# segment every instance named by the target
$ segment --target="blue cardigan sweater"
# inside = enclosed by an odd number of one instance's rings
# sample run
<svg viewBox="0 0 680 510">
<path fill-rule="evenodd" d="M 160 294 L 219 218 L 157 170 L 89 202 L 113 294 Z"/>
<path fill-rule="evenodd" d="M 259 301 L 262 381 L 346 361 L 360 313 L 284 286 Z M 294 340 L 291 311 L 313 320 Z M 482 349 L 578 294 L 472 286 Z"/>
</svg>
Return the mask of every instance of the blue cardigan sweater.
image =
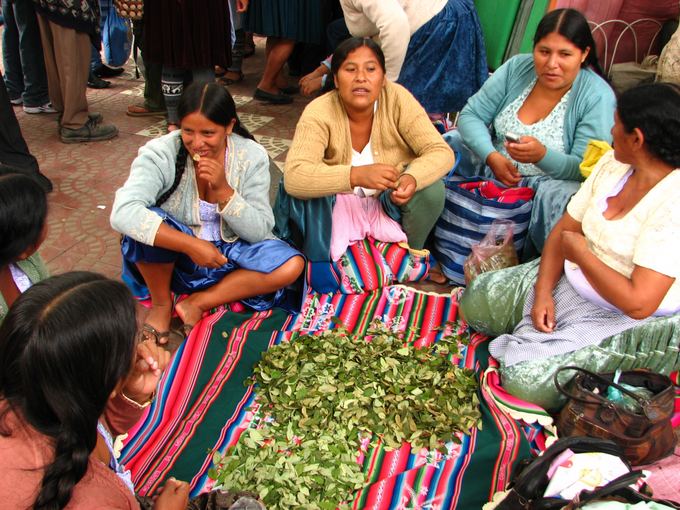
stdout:
<svg viewBox="0 0 680 510">
<path fill-rule="evenodd" d="M 548 149 L 546 155 L 535 164 L 549 176 L 556 179 L 571 180 L 582 180 L 579 169 L 579 165 L 589 140 L 593 139 L 611 142 L 611 130 L 614 121 L 613 117 L 616 106 L 616 99 L 613 91 L 607 82 L 590 69 L 582 69 L 574 81 L 565 116 L 564 145 L 566 153 Z M 470 98 L 460 114 L 458 128 L 466 145 L 484 162 L 490 154 L 496 150 L 492 142 L 490 127 L 496 116 L 521 94 L 536 76 L 532 54 L 524 54 L 513 57 L 496 70 L 477 93 Z"/>
</svg>

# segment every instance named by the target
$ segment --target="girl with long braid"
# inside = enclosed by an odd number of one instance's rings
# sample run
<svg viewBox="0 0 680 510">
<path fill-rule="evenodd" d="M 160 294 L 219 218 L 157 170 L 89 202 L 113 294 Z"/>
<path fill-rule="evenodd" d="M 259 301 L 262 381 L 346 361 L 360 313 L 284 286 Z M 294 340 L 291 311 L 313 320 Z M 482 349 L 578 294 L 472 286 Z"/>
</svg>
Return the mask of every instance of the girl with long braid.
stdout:
<svg viewBox="0 0 680 510">
<path fill-rule="evenodd" d="M 112 436 L 127 431 L 142 415 L 170 358 L 169 352 L 150 341 L 139 343 L 135 301 L 126 286 L 95 273 L 77 272 L 53 277 L 35 284 L 15 301 L 0 328 L 0 489 L 2 508 L 46 510 L 107 508 L 112 509 L 139 509 L 129 472 L 117 463 L 112 450 Z M 154 510 L 184 510 L 187 505 L 189 485 L 169 478 L 154 505 Z"/>
<path fill-rule="evenodd" d="M 172 292 L 190 295 L 174 307 L 185 326 L 185 333 L 200 319 L 205 311 L 225 303 L 240 301 L 256 310 L 265 310 L 284 302 L 284 289 L 301 275 L 305 263 L 300 253 L 273 235 L 274 217 L 269 201 L 270 173 L 267 153 L 240 124 L 232 97 L 223 87 L 215 84 L 193 84 L 185 90 L 179 104 L 180 130 L 151 141 L 141 148 L 137 158 L 133 161 L 129 178 L 116 194 L 111 216 L 112 227 L 123 234 L 124 279 L 147 286 L 152 305 L 144 326 L 145 334 L 160 343 L 167 342 L 173 307 Z"/>
</svg>

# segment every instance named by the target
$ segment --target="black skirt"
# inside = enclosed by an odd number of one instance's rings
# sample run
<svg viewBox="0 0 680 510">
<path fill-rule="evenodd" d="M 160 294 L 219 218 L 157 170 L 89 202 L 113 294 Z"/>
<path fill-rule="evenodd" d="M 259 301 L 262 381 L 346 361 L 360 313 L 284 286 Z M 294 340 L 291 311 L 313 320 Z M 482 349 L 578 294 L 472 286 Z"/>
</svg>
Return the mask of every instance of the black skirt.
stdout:
<svg viewBox="0 0 680 510">
<path fill-rule="evenodd" d="M 314 44 L 325 44 L 326 36 L 326 26 L 332 18 L 332 1 L 328 0 L 251 0 L 245 18 L 245 27 L 247 31 L 264 36 L 278 37 Z"/>
<path fill-rule="evenodd" d="M 146 58 L 151 62 L 182 69 L 207 68 L 217 65 L 227 68 L 231 63 L 231 24 L 228 0 L 146 0 L 144 6 L 144 41 Z"/>
</svg>

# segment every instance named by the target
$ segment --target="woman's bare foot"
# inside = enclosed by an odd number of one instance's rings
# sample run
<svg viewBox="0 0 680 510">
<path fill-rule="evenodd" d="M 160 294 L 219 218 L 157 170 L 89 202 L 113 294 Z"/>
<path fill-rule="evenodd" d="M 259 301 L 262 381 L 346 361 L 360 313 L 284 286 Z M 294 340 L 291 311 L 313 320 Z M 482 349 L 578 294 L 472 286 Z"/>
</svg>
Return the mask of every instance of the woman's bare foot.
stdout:
<svg viewBox="0 0 680 510">
<path fill-rule="evenodd" d="M 190 296 L 176 304 L 175 309 L 178 315 L 184 324 L 191 327 L 201 320 L 204 311 L 198 306 L 193 303 L 192 296 Z"/>
<path fill-rule="evenodd" d="M 142 334 L 144 338 L 153 340 L 159 344 L 164 344 L 168 342 L 169 333 L 169 329 L 172 313 L 172 305 L 157 305 L 153 304 L 145 318 L 144 323 L 145 327 L 143 329 Z"/>
<path fill-rule="evenodd" d="M 178 130 L 181 127 L 176 123 L 172 123 L 168 122 L 167 125 L 167 129 L 168 133 Z"/>
<path fill-rule="evenodd" d="M 428 273 L 427 279 L 437 284 L 445 285 L 449 283 L 448 279 L 443 273 L 438 263 L 432 267 L 430 269 Z"/>
</svg>

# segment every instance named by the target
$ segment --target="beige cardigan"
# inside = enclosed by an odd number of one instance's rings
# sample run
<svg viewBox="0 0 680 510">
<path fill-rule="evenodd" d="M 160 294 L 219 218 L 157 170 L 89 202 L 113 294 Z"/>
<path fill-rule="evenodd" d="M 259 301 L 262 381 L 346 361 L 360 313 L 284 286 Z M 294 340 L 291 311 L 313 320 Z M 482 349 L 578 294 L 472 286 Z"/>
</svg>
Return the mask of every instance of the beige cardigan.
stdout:
<svg viewBox="0 0 680 510">
<path fill-rule="evenodd" d="M 352 150 L 348 118 L 337 91 L 332 91 L 312 101 L 305 109 L 297 125 L 293 141 L 284 166 L 284 187 L 289 194 L 301 200 L 352 192 L 350 177 Z M 454 165 L 454 156 L 452 150 L 431 123 L 425 111 L 413 96 L 402 86 L 388 81 L 380 94 L 371 132 L 371 143 L 375 162 L 392 165 L 415 178 L 418 190 L 425 188 L 444 176 Z"/>
</svg>

